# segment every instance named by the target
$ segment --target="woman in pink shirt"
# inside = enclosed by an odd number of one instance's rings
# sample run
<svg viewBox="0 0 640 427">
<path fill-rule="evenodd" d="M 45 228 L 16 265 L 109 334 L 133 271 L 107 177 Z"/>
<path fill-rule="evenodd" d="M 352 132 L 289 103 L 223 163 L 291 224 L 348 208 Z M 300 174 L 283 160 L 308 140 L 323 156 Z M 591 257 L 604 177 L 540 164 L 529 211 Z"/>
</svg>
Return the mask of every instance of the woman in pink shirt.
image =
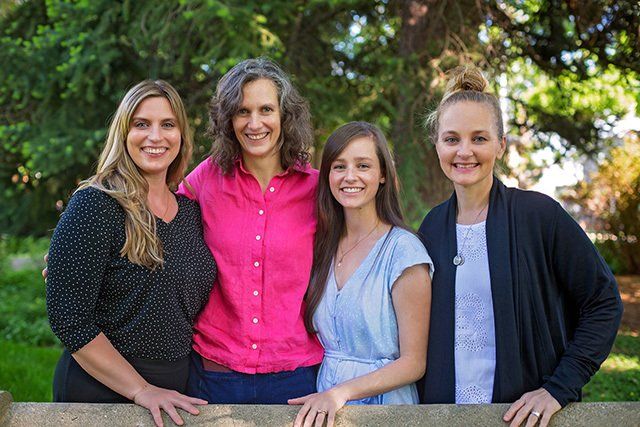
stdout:
<svg viewBox="0 0 640 427">
<path fill-rule="evenodd" d="M 305 308 L 303 301 L 309 280 L 316 223 L 314 202 L 319 173 L 308 164 L 313 136 L 308 105 L 293 86 L 288 76 L 273 62 L 263 57 L 240 62 L 221 78 L 211 101 L 209 134 L 214 139 L 210 156 L 189 174 L 179 192 L 199 202 L 202 213 L 205 240 L 218 263 L 218 278 L 208 302 L 196 320 L 190 375 L 187 394 L 203 398 L 212 403 L 287 404 L 287 399 L 315 392 L 317 365 L 322 361 L 323 351 L 316 337 L 306 331 L 303 318 Z"/>
</svg>

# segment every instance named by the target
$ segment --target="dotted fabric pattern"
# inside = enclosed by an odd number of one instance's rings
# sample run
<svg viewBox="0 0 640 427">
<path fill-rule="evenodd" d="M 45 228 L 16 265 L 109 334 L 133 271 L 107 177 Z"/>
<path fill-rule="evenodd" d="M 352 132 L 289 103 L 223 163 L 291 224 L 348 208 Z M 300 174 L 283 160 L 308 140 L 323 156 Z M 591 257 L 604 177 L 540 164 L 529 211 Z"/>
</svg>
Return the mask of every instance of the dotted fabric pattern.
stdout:
<svg viewBox="0 0 640 427">
<path fill-rule="evenodd" d="M 460 389 L 456 389 L 456 404 L 470 404 L 487 403 L 491 403 L 491 397 L 479 387 L 475 385 L 473 385 Z"/>
<path fill-rule="evenodd" d="M 103 332 L 121 354 L 148 359 L 176 360 L 186 356 L 191 350 L 192 328 L 195 317 L 206 302 L 217 274 L 215 261 L 203 239 L 199 204 L 182 196 L 177 196 L 178 210 L 176 217 L 168 223 L 157 218 L 157 233 L 162 243 L 164 252 L 164 266 L 154 271 L 132 263 L 119 253 L 125 242 L 125 213 L 115 199 L 94 188 L 87 188 L 75 193 L 60 220 L 51 241 L 47 290 L 47 308 L 52 330 L 72 354 Z"/>
<path fill-rule="evenodd" d="M 478 352 L 485 348 L 487 344 L 488 336 L 484 320 L 487 315 L 485 306 L 479 296 L 473 293 L 467 293 L 463 295 L 456 296 L 456 324 L 457 332 L 455 335 L 455 348 L 469 351 Z"/>
</svg>

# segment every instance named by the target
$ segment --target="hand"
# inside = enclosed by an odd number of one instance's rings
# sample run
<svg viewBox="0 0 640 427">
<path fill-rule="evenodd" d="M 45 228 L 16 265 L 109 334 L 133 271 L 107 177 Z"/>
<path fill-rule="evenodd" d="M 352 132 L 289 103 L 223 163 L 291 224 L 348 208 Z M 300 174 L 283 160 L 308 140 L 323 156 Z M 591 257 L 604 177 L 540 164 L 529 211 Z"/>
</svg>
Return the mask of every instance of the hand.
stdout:
<svg viewBox="0 0 640 427">
<path fill-rule="evenodd" d="M 42 271 L 42 273 L 41 273 L 44 279 L 45 283 L 46 283 L 47 278 L 48 274 L 48 269 L 45 265 L 45 267 Z M 48 263 L 49 254 L 47 252 L 44 256 L 44 260 L 45 264 L 49 264 Z"/>
<path fill-rule="evenodd" d="M 163 423 L 161 415 L 161 409 L 165 411 L 176 425 L 183 425 L 183 421 L 175 409 L 180 408 L 188 412 L 193 415 L 199 415 L 199 410 L 193 405 L 206 405 L 208 402 L 204 400 L 187 396 L 172 390 L 161 388 L 148 384 L 139 391 L 135 393 L 132 400 L 137 404 L 148 409 L 152 416 L 157 427 L 163 427 Z"/>
<path fill-rule="evenodd" d="M 526 393 L 519 399 L 513 403 L 503 417 L 504 422 L 511 422 L 510 427 L 519 427 L 526 418 L 526 427 L 534 427 L 538 422 L 540 427 L 546 427 L 554 414 L 561 409 L 561 405 L 557 401 L 548 391 L 543 388 Z"/>
<path fill-rule="evenodd" d="M 317 427 L 323 426 L 326 418 L 327 422 L 327 427 L 332 427 L 334 423 L 336 412 L 345 405 L 347 399 L 341 395 L 337 389 L 333 388 L 321 393 L 316 393 L 293 399 L 288 399 L 288 404 L 293 405 L 303 405 L 298 413 L 294 423 L 294 427 L 310 427 L 313 425 Z"/>
</svg>

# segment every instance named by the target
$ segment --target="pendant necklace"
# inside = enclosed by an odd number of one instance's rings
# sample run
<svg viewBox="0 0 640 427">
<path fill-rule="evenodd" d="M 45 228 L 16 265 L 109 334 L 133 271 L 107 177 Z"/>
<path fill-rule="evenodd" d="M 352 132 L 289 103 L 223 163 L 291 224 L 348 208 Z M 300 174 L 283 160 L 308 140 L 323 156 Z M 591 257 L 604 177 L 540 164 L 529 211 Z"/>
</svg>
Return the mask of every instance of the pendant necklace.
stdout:
<svg viewBox="0 0 640 427">
<path fill-rule="evenodd" d="M 377 228 L 379 224 L 379 220 L 378 220 L 375 225 L 369 233 L 363 237 L 356 241 L 356 242 L 351 248 L 344 252 L 342 254 L 339 258 L 337 265 L 337 267 L 341 267 L 342 262 L 346 255 L 354 249 L 364 240 L 370 236 Z"/>
<path fill-rule="evenodd" d="M 472 228 L 475 224 L 482 213 L 488 207 L 488 203 L 479 211 L 474 220 L 474 224 L 470 225 L 466 232 L 462 242 L 461 248 L 457 252 L 453 259 L 453 265 L 458 266 L 463 265 L 465 261 L 463 254 L 464 249 L 470 232 Z"/>
</svg>

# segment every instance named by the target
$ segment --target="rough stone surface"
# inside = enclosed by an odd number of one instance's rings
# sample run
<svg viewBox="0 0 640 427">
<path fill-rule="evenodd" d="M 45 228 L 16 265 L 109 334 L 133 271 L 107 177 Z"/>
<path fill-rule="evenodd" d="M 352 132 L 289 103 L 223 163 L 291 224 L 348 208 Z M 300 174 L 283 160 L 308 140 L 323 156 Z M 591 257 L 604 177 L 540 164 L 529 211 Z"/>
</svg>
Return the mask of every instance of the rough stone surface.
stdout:
<svg viewBox="0 0 640 427">
<path fill-rule="evenodd" d="M 506 426 L 500 418 L 509 406 L 505 404 L 486 405 L 424 405 L 402 406 L 353 406 L 344 408 L 336 418 L 336 427 L 365 426 L 375 427 L 392 426 Z M 144 408 L 129 404 L 10 403 L 10 395 L 6 407 L 0 406 L 0 425 L 9 427 L 44 426 L 153 426 L 152 418 Z M 202 426 L 291 426 L 297 411 L 297 407 L 249 405 L 210 405 L 202 408 L 200 416 L 194 416 L 181 412 L 185 420 L 185 425 Z M 553 417 L 550 426 L 589 427 L 609 426 L 613 427 L 640 426 L 640 402 L 610 402 L 606 403 L 573 403 Z M 5 402 L 7 393 L 0 393 L 0 402 Z M 165 425 L 170 426 L 174 425 L 165 415 Z M 7 412 L 2 419 L 2 410 Z"/>
<path fill-rule="evenodd" d="M 11 406 L 12 402 L 12 396 L 9 392 L 0 390 L 0 426 L 5 425 L 5 418 Z"/>
</svg>

